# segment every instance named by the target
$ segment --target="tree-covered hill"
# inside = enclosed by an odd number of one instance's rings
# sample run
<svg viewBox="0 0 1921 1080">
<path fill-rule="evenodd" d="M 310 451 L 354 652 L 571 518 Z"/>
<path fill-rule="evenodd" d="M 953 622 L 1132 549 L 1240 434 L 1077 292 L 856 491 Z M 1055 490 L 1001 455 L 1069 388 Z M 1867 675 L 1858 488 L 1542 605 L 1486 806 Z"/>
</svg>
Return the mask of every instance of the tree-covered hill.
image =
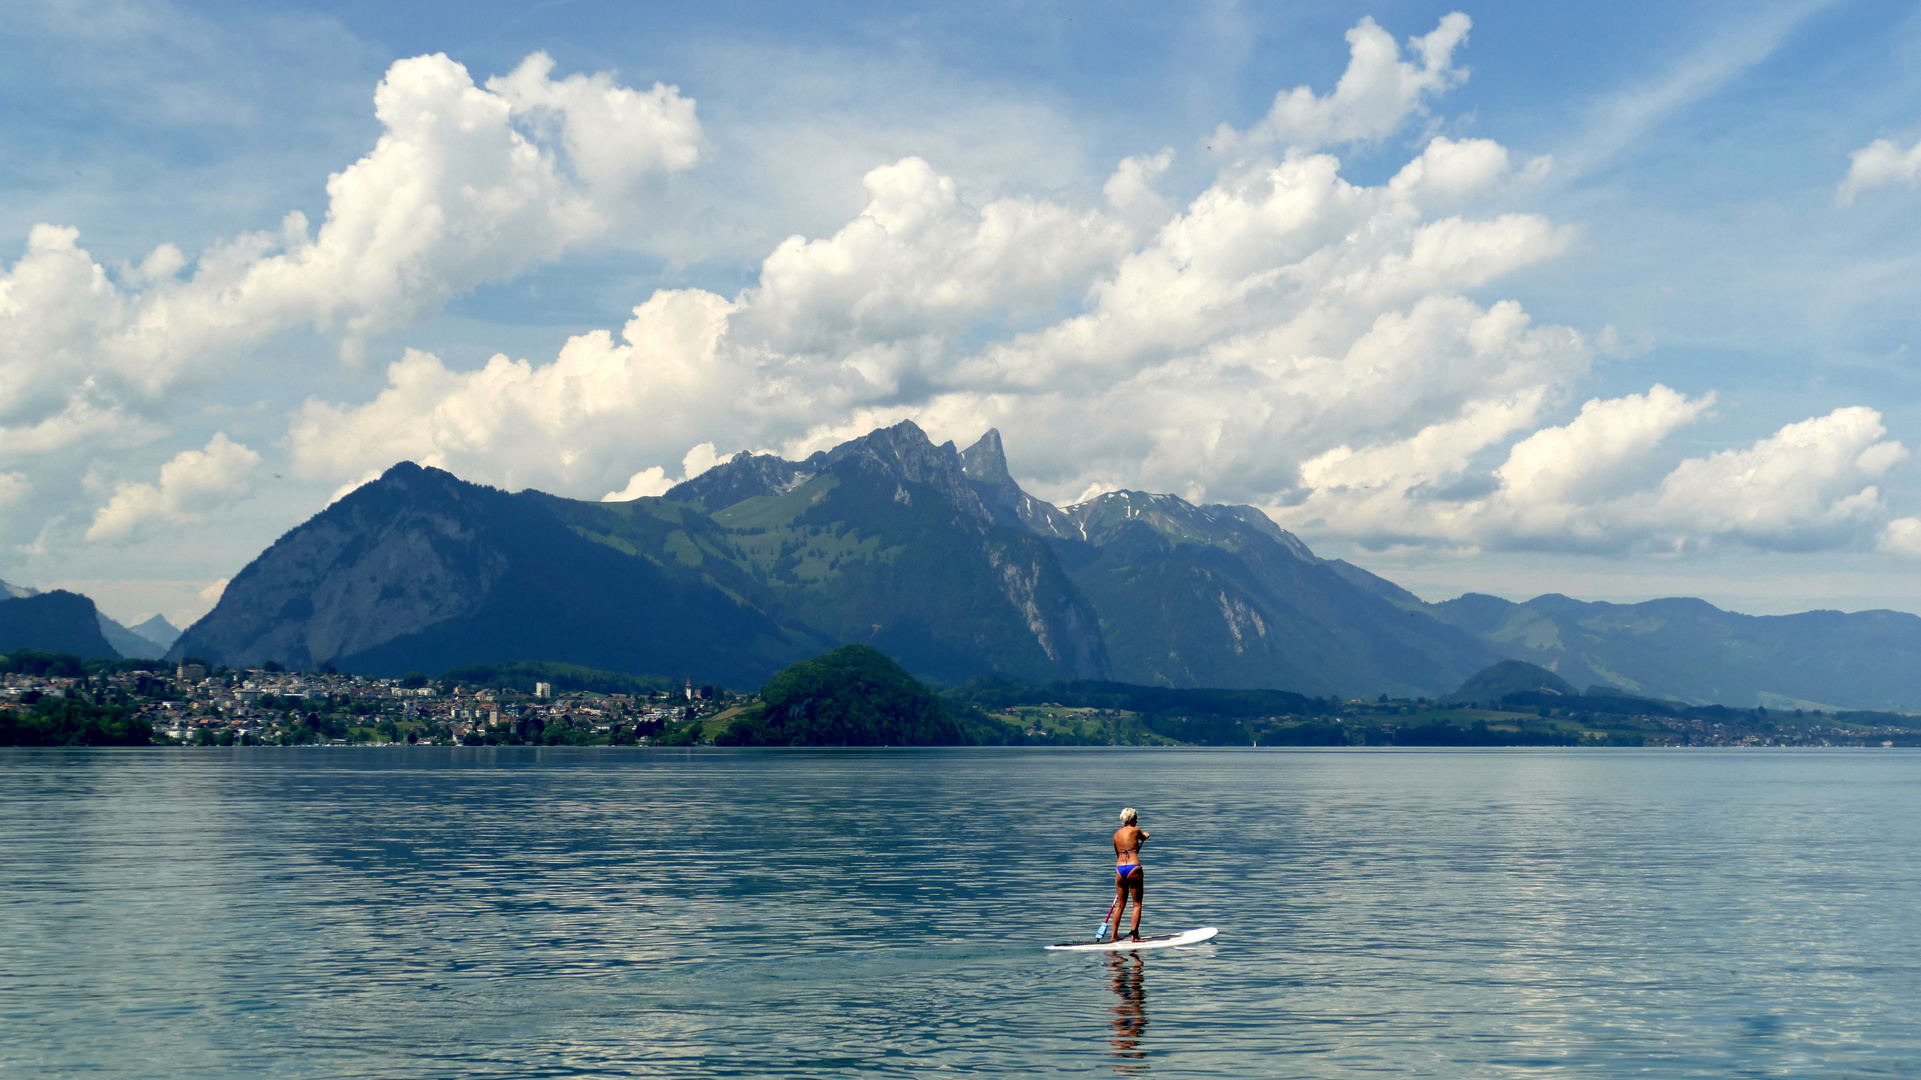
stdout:
<svg viewBox="0 0 1921 1080">
<path fill-rule="evenodd" d="M 716 744 L 734 746 L 911 746 L 962 745 L 972 743 L 958 719 L 938 695 L 881 652 L 866 645 L 850 644 L 778 672 L 762 691 L 760 704 L 735 719 L 732 726 L 715 737 Z"/>
<path fill-rule="evenodd" d="M 1446 700 L 1451 703 L 1480 702 L 1496 705 L 1508 700 L 1511 695 L 1531 693 L 1570 697 L 1579 694 L 1575 688 L 1554 672 L 1525 661 L 1507 660 L 1492 665 L 1472 675 Z"/>
</svg>

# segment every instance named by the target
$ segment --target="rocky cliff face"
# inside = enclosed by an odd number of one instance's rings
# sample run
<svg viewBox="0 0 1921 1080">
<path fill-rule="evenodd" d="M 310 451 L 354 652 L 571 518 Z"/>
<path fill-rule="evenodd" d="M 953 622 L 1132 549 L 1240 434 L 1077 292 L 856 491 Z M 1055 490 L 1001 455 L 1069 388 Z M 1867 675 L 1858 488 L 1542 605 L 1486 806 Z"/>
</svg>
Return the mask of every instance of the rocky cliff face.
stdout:
<svg viewBox="0 0 1921 1080">
<path fill-rule="evenodd" d="M 670 500 L 691 503 L 704 510 L 719 509 L 734 505 L 751 498 L 784 494 L 812 477 L 816 471 L 772 455 L 757 455 L 743 450 L 727 461 L 670 489 L 665 495 Z"/>
<path fill-rule="evenodd" d="M 1054 512 L 1066 523 L 1052 526 L 1056 549 L 1082 593 L 1100 614 L 1115 678 L 1126 682 L 1186 687 L 1283 688 L 1311 694 L 1388 693 L 1415 697 L 1451 687 L 1500 657 L 1473 635 L 1435 619 L 1410 595 L 1411 605 L 1396 603 L 1396 587 L 1347 564 L 1323 560 L 1253 507 L 1224 505 L 1196 506 L 1174 496 L 1120 490 Z"/>
<path fill-rule="evenodd" d="M 237 666 L 255 666 L 271 659 L 302 669 L 352 656 L 477 610 L 508 568 L 508 558 L 494 533 L 513 519 L 505 492 L 464 483 L 446 473 L 404 463 L 349 495 L 283 537 L 232 579 L 214 612 L 191 627 L 173 647 L 173 656 L 194 655 Z"/>
<path fill-rule="evenodd" d="M 995 672 L 1032 679 L 1102 677 L 1108 668 L 1097 622 L 1042 539 L 1023 527 L 997 520 L 966 475 L 961 457 L 951 443 L 935 446 L 915 424 L 903 423 L 814 455 L 788 472 L 767 464 L 758 470 L 806 478 L 786 492 L 773 490 L 712 511 L 715 522 L 733 531 L 733 559 L 754 570 L 783 616 L 842 641 L 873 644 L 920 674 L 948 680 Z"/>
<path fill-rule="evenodd" d="M 997 521 L 1007 525 L 1025 528 L 1042 536 L 1065 537 L 1073 534 L 1075 528 L 1070 518 L 1052 505 L 1031 496 L 1020 488 L 1009 472 L 1000 434 L 997 429 L 989 429 L 981 439 L 961 453 L 965 477 Z"/>
</svg>

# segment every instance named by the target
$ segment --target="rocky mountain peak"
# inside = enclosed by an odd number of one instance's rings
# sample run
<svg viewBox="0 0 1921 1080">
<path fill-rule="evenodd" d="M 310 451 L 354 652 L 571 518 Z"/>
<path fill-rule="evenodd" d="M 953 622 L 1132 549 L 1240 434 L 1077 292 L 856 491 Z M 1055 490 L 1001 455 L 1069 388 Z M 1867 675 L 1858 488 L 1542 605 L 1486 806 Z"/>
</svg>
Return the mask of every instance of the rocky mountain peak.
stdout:
<svg viewBox="0 0 1921 1080">
<path fill-rule="evenodd" d="M 810 456 L 803 466 L 821 472 L 852 467 L 875 470 L 893 479 L 935 487 L 964 513 L 987 523 L 995 518 L 968 480 L 960 454 L 952 441 L 936 446 L 918 425 L 906 419 L 892 427 L 884 428 Z"/>
<path fill-rule="evenodd" d="M 724 462 L 669 489 L 665 497 L 677 501 L 698 503 L 710 510 L 717 510 L 754 497 L 785 494 L 813 477 L 817 471 L 771 454 L 756 454 L 743 450 Z"/>
<path fill-rule="evenodd" d="M 971 481 L 996 487 L 1016 485 L 1009 471 L 1000 433 L 997 429 L 990 428 L 976 442 L 961 453 L 964 473 Z"/>
</svg>

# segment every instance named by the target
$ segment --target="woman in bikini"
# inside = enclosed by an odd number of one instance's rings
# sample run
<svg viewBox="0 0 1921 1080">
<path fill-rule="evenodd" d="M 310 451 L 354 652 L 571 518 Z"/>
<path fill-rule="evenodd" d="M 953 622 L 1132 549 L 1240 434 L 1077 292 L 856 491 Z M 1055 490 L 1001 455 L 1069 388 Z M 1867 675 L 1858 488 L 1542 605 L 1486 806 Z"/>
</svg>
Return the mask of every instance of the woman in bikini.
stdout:
<svg viewBox="0 0 1921 1080">
<path fill-rule="evenodd" d="M 1138 812 L 1130 807 L 1122 810 L 1119 816 L 1123 826 L 1113 835 L 1113 845 L 1117 856 L 1116 875 L 1116 899 L 1114 903 L 1112 940 L 1118 940 L 1120 922 L 1126 911 L 1129 895 L 1133 900 L 1133 914 L 1130 934 L 1132 940 L 1139 940 L 1144 871 L 1140 861 L 1140 847 L 1149 837 L 1148 833 L 1137 826 Z"/>
</svg>

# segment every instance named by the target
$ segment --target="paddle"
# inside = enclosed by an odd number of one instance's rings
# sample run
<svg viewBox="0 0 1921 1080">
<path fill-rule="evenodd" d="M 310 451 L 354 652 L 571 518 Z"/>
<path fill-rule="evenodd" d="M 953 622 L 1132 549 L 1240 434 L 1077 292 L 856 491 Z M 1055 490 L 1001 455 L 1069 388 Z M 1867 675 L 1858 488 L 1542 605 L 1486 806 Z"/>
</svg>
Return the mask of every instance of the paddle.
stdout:
<svg viewBox="0 0 1921 1080">
<path fill-rule="evenodd" d="M 1120 901 L 1120 896 L 1117 891 L 1115 899 L 1111 901 L 1109 907 L 1104 915 L 1103 920 L 1095 936 L 1095 941 L 1101 941 L 1108 936 L 1109 925 L 1113 918 L 1115 906 Z"/>
</svg>

